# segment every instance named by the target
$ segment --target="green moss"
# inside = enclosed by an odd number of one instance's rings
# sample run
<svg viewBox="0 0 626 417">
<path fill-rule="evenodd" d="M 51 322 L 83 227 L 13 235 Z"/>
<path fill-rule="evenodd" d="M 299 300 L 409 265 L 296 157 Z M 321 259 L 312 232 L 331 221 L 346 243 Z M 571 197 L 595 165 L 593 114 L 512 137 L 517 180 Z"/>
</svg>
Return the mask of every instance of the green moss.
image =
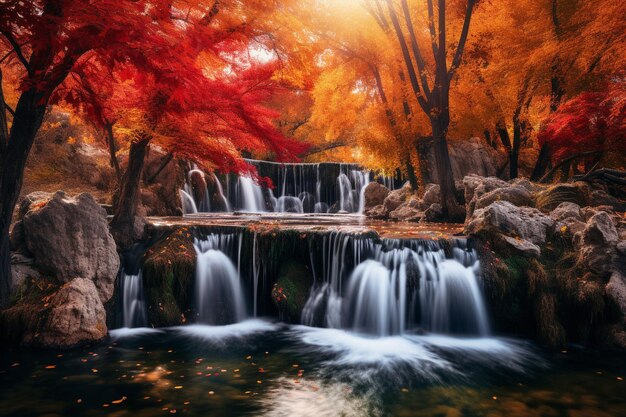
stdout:
<svg viewBox="0 0 626 417">
<path fill-rule="evenodd" d="M 13 296 L 11 306 L 4 310 L 0 310 L 0 340 L 12 343 L 30 343 L 37 333 L 38 330 L 45 321 L 50 310 L 48 307 L 48 299 L 55 291 L 59 289 L 59 285 L 51 279 L 44 278 L 31 278 L 24 283 Z"/>
<path fill-rule="evenodd" d="M 162 239 L 149 249 L 145 256 L 143 271 L 144 287 L 147 303 L 147 310 L 149 323 L 156 327 L 179 325 L 186 322 L 190 311 L 190 303 L 195 271 L 196 256 L 191 233 L 186 229 L 178 229 Z"/>
<path fill-rule="evenodd" d="M 281 265 L 279 272 L 279 277 L 272 289 L 272 298 L 278 309 L 281 320 L 290 323 L 295 323 L 299 322 L 300 316 L 308 298 L 313 279 L 311 272 L 307 266 L 293 260 L 289 260 Z"/>
</svg>

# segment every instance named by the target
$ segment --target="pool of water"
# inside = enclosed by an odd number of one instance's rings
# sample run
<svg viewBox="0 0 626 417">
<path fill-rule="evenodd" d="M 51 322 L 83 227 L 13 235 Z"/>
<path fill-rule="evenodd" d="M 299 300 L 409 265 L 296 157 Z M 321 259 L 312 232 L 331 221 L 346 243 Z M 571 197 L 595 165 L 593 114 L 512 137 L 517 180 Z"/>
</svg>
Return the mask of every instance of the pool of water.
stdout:
<svg viewBox="0 0 626 417">
<path fill-rule="evenodd" d="M 161 416 L 171 414 L 210 416 L 266 415 L 271 416 L 373 416 L 386 415 L 409 416 L 626 416 L 626 356 L 601 354 L 596 352 L 575 350 L 549 354 L 526 342 L 500 338 L 462 339 L 433 335 L 409 335 L 381 338 L 356 335 L 341 330 L 291 326 L 259 320 L 251 320 L 228 326 L 188 326 L 159 330 L 116 330 L 106 344 L 69 351 L 48 351 L 0 347 L 0 416 Z"/>
</svg>

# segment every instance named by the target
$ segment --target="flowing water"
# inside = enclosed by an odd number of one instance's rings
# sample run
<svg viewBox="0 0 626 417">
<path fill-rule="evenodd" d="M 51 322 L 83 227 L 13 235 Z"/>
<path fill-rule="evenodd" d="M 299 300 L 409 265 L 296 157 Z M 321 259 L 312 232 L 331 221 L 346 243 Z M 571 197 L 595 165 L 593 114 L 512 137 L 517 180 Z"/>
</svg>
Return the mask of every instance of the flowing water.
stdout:
<svg viewBox="0 0 626 417">
<path fill-rule="evenodd" d="M 245 212 L 318 213 L 362 213 L 364 209 L 364 190 L 368 183 L 375 179 L 392 189 L 397 188 L 402 182 L 386 175 L 377 175 L 352 164 L 280 164 L 263 161 L 248 160 L 259 171 L 259 175 L 271 179 L 275 188 L 270 188 L 260 185 L 247 174 L 238 176 L 226 175 L 221 178 L 212 173 L 208 181 L 206 175 L 195 167 L 189 172 L 187 180 L 180 194 L 184 214 L 208 212 L 229 212 L 233 210 Z"/>
<path fill-rule="evenodd" d="M 106 344 L 63 352 L 0 348 L 0 416 L 161 416 L 173 413 L 194 416 L 486 416 L 580 416 L 591 417 L 624 416 L 626 411 L 625 383 L 626 357 L 586 352 L 545 353 L 523 342 L 490 338 L 469 339 L 413 335 L 378 337 L 359 336 L 344 330 L 289 326 L 257 320 L 222 326 L 187 326 L 121 337 Z"/>
</svg>

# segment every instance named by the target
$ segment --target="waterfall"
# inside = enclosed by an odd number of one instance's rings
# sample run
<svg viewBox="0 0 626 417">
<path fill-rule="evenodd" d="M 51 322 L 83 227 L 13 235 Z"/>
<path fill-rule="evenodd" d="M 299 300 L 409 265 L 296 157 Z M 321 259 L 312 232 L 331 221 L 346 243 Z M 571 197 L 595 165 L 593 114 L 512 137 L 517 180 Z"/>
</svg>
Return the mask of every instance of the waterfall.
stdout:
<svg viewBox="0 0 626 417">
<path fill-rule="evenodd" d="M 226 197 L 224 193 L 223 188 L 220 181 L 215 173 L 212 173 L 212 178 L 217 189 L 219 199 L 224 205 L 226 211 L 228 212 L 232 211 L 232 208 L 230 203 Z"/>
<path fill-rule="evenodd" d="M 122 289 L 123 323 L 125 328 L 145 327 L 147 324 L 146 312 L 144 300 L 142 278 L 141 269 L 137 275 L 129 275 L 123 272 L 121 277 Z"/>
<path fill-rule="evenodd" d="M 459 241 L 452 251 L 452 257 L 448 258 L 443 247 L 437 242 L 392 240 L 380 242 L 339 233 L 335 233 L 324 239 L 321 263 L 323 267 L 322 276 L 315 283 L 302 313 L 301 322 L 306 325 L 349 329 L 357 332 L 384 336 L 401 334 L 411 330 L 421 329 L 436 333 L 472 335 L 484 336 L 489 333 L 488 319 L 477 275 L 480 266 L 475 251 L 466 247 Z M 314 266 L 314 253 L 311 257 Z"/>
<path fill-rule="evenodd" d="M 191 214 L 198 213 L 198 209 L 196 205 L 195 201 L 191 195 L 187 184 L 185 184 L 184 189 L 178 191 L 181 199 L 181 206 L 184 214 Z"/>
<path fill-rule="evenodd" d="M 276 188 L 271 188 L 259 185 L 248 175 L 233 176 L 227 175 L 220 180 L 213 172 L 207 177 L 195 167 L 190 171 L 186 183 L 180 193 L 184 214 L 208 212 L 229 212 L 235 210 L 250 212 L 309 213 L 353 213 L 362 214 L 364 209 L 364 191 L 368 183 L 374 179 L 393 189 L 398 185 L 393 177 L 378 175 L 353 164 L 325 163 L 310 163 L 282 164 L 264 161 L 247 160 L 256 167 L 260 177 L 269 177 Z"/>
<path fill-rule="evenodd" d="M 238 271 L 232 261 L 223 251 L 231 250 L 234 245 L 234 235 L 209 235 L 206 240 L 196 240 L 194 244 L 197 256 L 195 296 L 196 294 L 196 307 L 198 314 L 198 322 L 211 325 L 237 323 L 245 319 L 246 315 L 243 292 Z"/>
<path fill-rule="evenodd" d="M 239 203 L 239 209 L 243 211 L 252 212 L 262 212 L 266 211 L 264 201 L 262 188 L 254 182 L 254 180 L 248 176 L 239 176 L 237 184 L 237 196 Z"/>
</svg>

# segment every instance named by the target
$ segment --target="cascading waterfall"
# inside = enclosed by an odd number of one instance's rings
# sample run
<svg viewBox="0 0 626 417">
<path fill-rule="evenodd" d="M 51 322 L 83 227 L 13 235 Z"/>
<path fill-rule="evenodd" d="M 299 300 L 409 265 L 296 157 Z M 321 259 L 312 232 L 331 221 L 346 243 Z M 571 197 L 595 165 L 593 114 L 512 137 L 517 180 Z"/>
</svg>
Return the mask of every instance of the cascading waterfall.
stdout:
<svg viewBox="0 0 626 417">
<path fill-rule="evenodd" d="M 303 323 L 312 326 L 350 329 L 360 333 L 366 333 L 382 336 L 401 334 L 408 330 L 419 329 L 439 333 L 485 336 L 489 333 L 488 320 L 478 280 L 479 263 L 475 251 L 459 246 L 452 249 L 453 258 L 447 258 L 443 247 L 434 242 L 392 240 L 380 243 L 343 234 L 331 234 L 323 243 L 322 263 L 324 270 L 321 279 L 314 285 L 301 317 Z M 347 264 L 351 253 L 353 269 L 349 274 Z"/>
<path fill-rule="evenodd" d="M 197 256 L 195 295 L 199 323 L 212 325 L 236 323 L 246 318 L 246 310 L 239 272 L 231 259 L 224 253 L 233 249 L 235 242 L 235 236 L 231 234 L 211 234 L 204 240 L 195 240 L 194 244 Z"/>
<path fill-rule="evenodd" d="M 374 179 L 374 174 L 353 164 L 332 164 L 328 163 L 312 164 L 303 163 L 297 164 L 283 164 L 261 161 L 247 160 L 256 167 L 260 176 L 270 178 L 275 187 L 274 189 L 259 185 L 248 175 L 235 176 L 225 175 L 220 179 L 213 173 L 207 177 L 194 167 L 189 173 L 186 183 L 180 193 L 184 215 L 202 212 L 228 212 L 233 210 L 247 212 L 319 213 L 362 213 L 364 209 L 364 190 L 368 183 Z M 374 180 L 382 182 L 391 189 L 397 188 L 400 184 L 392 177 L 379 176 Z"/>
<path fill-rule="evenodd" d="M 147 324 L 146 310 L 145 306 L 143 290 L 142 275 L 140 270 L 137 275 L 130 275 L 123 272 L 121 277 L 122 289 L 123 323 L 125 328 L 145 327 Z"/>
</svg>

